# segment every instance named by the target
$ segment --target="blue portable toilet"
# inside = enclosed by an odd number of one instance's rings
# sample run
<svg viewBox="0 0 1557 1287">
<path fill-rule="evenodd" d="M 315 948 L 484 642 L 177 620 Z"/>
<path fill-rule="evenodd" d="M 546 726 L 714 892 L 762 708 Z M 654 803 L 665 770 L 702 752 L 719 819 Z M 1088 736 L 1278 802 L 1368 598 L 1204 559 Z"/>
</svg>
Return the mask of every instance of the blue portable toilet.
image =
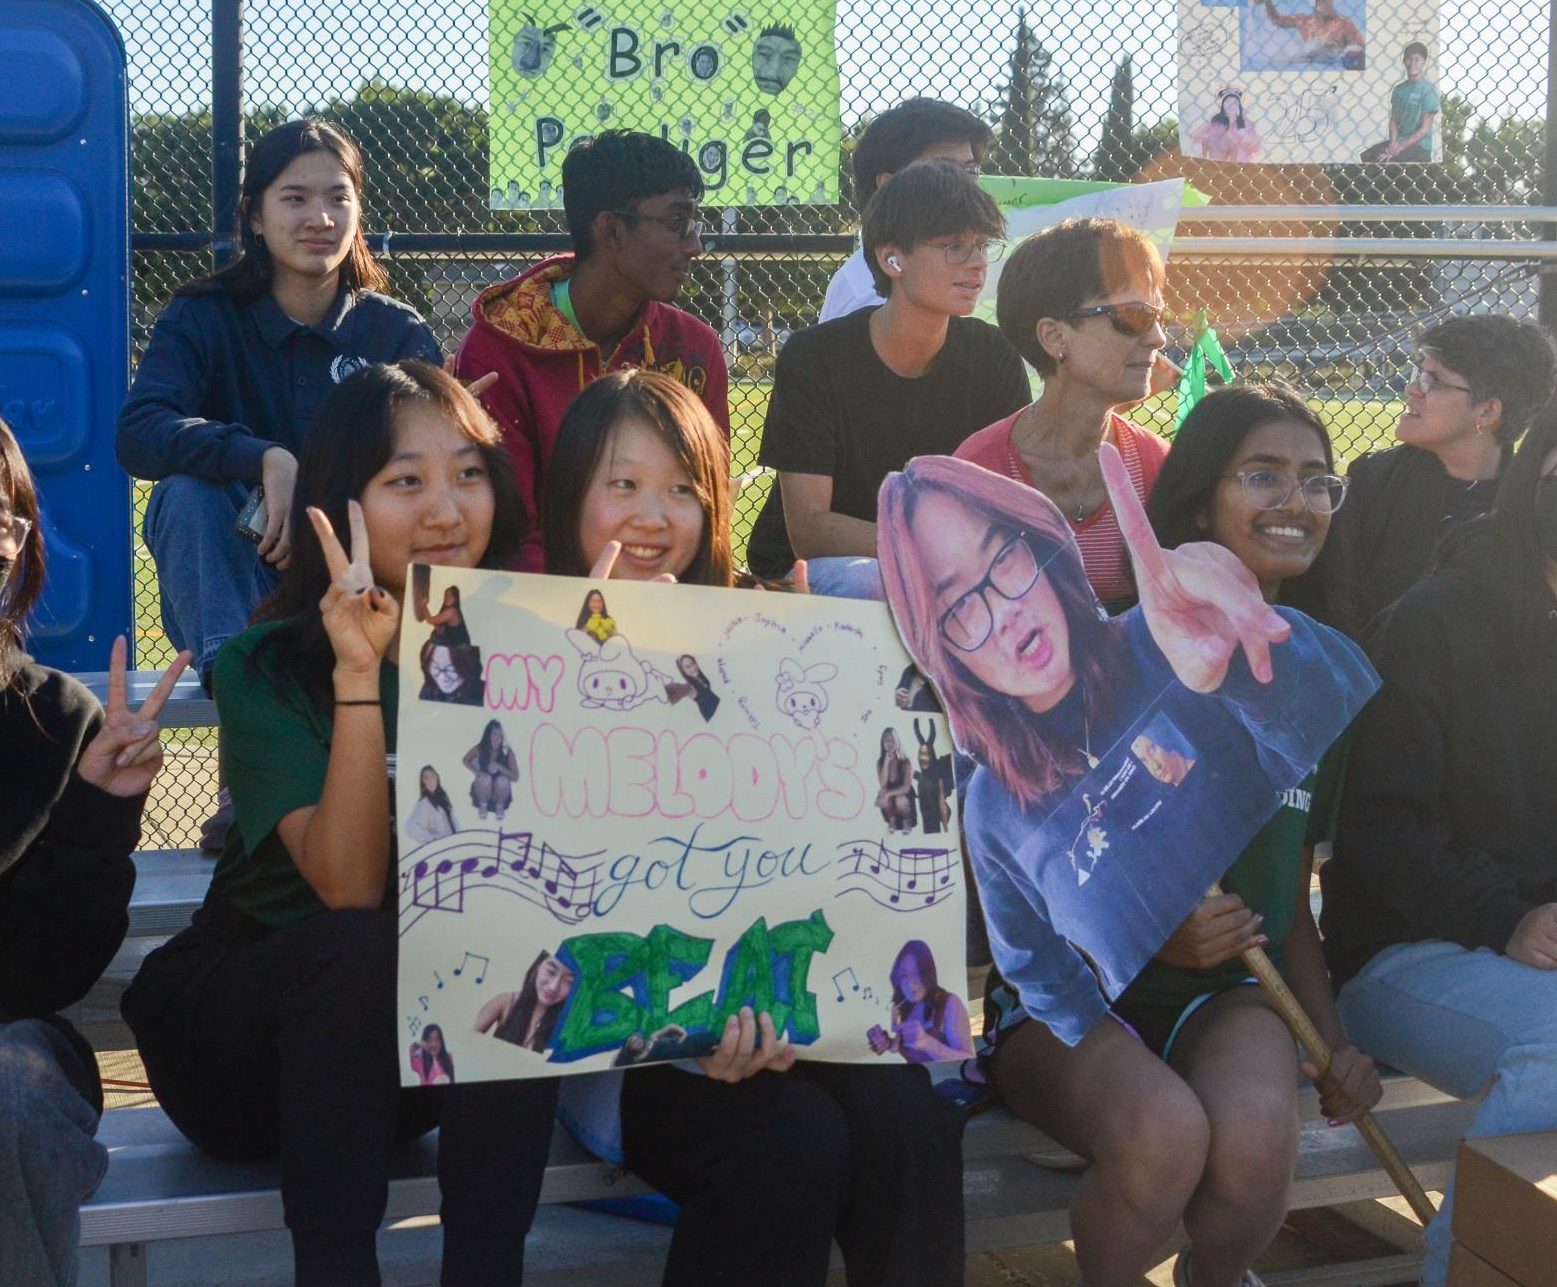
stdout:
<svg viewBox="0 0 1557 1287">
<path fill-rule="evenodd" d="M 112 639 L 122 632 L 133 636 L 130 485 L 114 459 L 114 423 L 126 390 L 129 359 L 128 129 L 125 49 L 110 19 L 90 0 L 7 0 L 0 8 L 0 413 L 16 434 L 39 485 L 49 567 L 46 597 L 29 631 L 31 649 L 41 661 L 66 671 L 106 670 Z"/>
</svg>

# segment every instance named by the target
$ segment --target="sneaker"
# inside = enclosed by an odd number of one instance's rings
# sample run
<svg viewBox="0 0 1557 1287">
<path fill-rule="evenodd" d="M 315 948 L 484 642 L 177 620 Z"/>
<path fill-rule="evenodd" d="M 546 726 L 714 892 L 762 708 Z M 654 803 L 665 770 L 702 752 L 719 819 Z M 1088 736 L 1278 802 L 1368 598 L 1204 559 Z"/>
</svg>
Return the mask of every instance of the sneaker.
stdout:
<svg viewBox="0 0 1557 1287">
<path fill-rule="evenodd" d="M 1173 1272 L 1173 1287 L 1194 1287 L 1190 1268 L 1191 1246 L 1187 1243 L 1178 1253 Z M 1240 1281 L 1241 1287 L 1264 1287 L 1262 1280 L 1250 1270 L 1246 1270 Z"/>
<path fill-rule="evenodd" d="M 226 786 L 219 789 L 217 809 L 201 826 L 198 847 L 204 854 L 219 855 L 225 847 L 227 836 L 234 819 L 231 795 Z"/>
</svg>

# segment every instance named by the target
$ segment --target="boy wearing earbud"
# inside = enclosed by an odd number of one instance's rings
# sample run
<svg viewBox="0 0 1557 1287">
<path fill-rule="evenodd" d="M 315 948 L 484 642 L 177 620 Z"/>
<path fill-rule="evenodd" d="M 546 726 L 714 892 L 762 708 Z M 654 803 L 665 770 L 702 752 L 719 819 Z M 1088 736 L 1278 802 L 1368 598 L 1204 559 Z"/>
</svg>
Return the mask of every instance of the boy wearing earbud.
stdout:
<svg viewBox="0 0 1557 1287">
<path fill-rule="evenodd" d="M 797 557 L 806 559 L 812 593 L 878 599 L 883 596 L 876 562 L 876 494 L 885 476 L 918 455 L 952 454 L 965 438 L 992 420 L 1011 415 L 1029 400 L 1029 384 L 1020 358 L 995 328 L 970 316 L 982 290 L 988 265 L 1002 254 L 1004 222 L 993 200 L 961 166 L 944 160 L 907 167 L 882 185 L 865 210 L 862 229 L 865 255 L 886 302 L 801 331 L 789 339 L 777 362 L 759 460 L 779 475 L 752 533 L 748 554 L 752 570 L 762 576 L 783 576 Z"/>
</svg>

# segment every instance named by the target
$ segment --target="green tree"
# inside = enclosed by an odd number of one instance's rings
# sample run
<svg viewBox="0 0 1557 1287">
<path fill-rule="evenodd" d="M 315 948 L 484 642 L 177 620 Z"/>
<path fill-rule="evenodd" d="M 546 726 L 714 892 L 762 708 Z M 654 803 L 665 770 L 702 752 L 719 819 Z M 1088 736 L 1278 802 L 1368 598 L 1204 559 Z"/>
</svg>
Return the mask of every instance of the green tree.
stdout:
<svg viewBox="0 0 1557 1287">
<path fill-rule="evenodd" d="M 1140 167 L 1129 164 L 1134 132 L 1133 109 L 1133 74 L 1131 57 L 1126 54 L 1115 66 L 1107 110 L 1094 162 L 1094 177 L 1107 181 L 1129 181 Z"/>
<path fill-rule="evenodd" d="M 1054 71 L 1054 59 L 1028 24 L 1026 9 L 1020 11 L 1005 90 L 995 102 L 995 139 L 985 159 L 985 168 L 994 173 L 1072 178 L 1077 171 L 1073 140 L 1073 120 L 1066 82 Z"/>
</svg>

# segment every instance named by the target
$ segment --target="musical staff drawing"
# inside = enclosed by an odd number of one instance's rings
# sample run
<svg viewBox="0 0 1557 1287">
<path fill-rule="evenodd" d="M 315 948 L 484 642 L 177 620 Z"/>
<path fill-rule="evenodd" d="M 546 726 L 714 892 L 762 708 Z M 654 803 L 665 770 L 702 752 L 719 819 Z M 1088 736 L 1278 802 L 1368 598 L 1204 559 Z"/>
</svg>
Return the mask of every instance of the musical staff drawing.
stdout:
<svg viewBox="0 0 1557 1287">
<path fill-rule="evenodd" d="M 955 889 L 960 863 L 956 850 L 945 847 L 906 847 L 894 850 L 880 839 L 847 842 L 840 846 L 839 873 L 837 879 L 846 883 L 839 896 L 861 892 L 888 910 L 915 911 L 942 901 Z"/>
<path fill-rule="evenodd" d="M 497 833 L 486 831 L 466 831 L 428 843 L 409 854 L 401 864 L 399 933 L 403 937 L 429 912 L 464 914 L 466 894 L 479 890 L 492 890 L 517 896 L 545 910 L 564 925 L 577 925 L 589 916 L 599 882 L 602 851 L 583 855 L 562 855 L 547 842 L 537 842 L 530 832 Z"/>
</svg>

